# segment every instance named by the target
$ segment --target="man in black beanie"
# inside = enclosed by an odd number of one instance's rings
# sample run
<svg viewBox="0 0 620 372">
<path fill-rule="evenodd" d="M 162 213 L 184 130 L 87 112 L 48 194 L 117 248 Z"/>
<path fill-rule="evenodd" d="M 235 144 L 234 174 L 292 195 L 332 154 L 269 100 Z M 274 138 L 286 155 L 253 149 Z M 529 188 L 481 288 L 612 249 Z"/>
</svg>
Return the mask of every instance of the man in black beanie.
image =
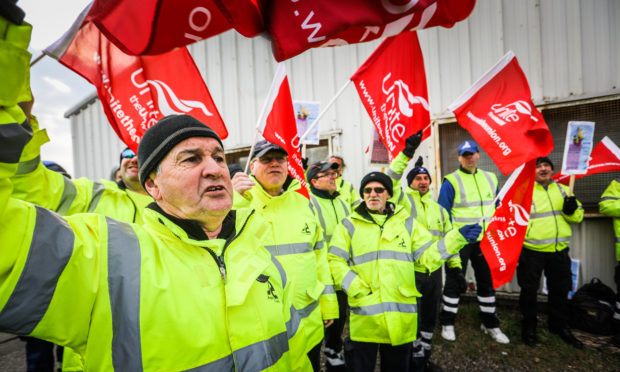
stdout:
<svg viewBox="0 0 620 372">
<path fill-rule="evenodd" d="M 476 224 L 466 226 L 459 230 L 450 230 L 440 241 L 434 241 L 430 233 L 401 205 L 396 206 L 387 200 L 394 194 L 392 180 L 382 172 L 372 172 L 363 177 L 360 186 L 360 192 L 364 200 L 356 209 L 337 226 L 330 241 L 329 262 L 334 281 L 346 292 L 350 308 L 350 336 L 345 342 L 345 360 L 349 369 L 355 371 L 373 371 L 375 366 L 377 351 L 381 354 L 381 369 L 387 371 L 409 371 L 412 354 L 412 345 L 417 333 L 417 298 L 419 294 L 416 289 L 414 263 L 423 266 L 430 272 L 437 270 L 446 259 L 455 254 L 471 239 L 476 239 L 482 228 Z"/>
<path fill-rule="evenodd" d="M 0 240 L 6 243 L 0 249 L 3 263 L 0 275 L 0 297 L 12 299 L 0 305 L 0 331 L 57 341 L 61 345 L 79 346 L 86 370 L 212 370 L 231 371 L 242 365 L 248 370 L 291 370 L 287 326 L 290 314 L 283 288 L 287 281 L 281 266 L 265 249 L 265 239 L 270 233 L 269 225 L 249 209 L 232 210 L 232 188 L 221 140 L 214 131 L 189 115 L 168 116 L 147 130 L 138 149 L 141 181 L 155 202 L 146 207 L 142 224 L 123 223 L 101 215 L 85 213 L 63 218 L 51 211 L 10 197 L 10 192 L 0 192 Z M 33 136 L 28 126 L 0 125 L 0 148 L 11 149 L 11 158 L 0 156 L 0 184 L 8 185 L 26 144 Z M 24 115 L 16 112 L 18 122 L 24 122 Z"/>
</svg>

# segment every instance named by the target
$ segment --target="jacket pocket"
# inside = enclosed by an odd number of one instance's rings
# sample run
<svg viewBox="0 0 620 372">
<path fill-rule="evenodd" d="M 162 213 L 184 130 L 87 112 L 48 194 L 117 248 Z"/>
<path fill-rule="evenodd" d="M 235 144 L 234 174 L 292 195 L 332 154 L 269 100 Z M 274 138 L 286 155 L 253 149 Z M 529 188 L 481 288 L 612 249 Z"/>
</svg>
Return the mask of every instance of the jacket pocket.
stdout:
<svg viewBox="0 0 620 372">
<path fill-rule="evenodd" d="M 313 300 L 318 300 L 321 295 L 324 291 L 325 285 L 317 281 L 313 287 L 307 289 L 306 294 Z"/>
<path fill-rule="evenodd" d="M 415 287 L 403 285 L 400 285 L 398 288 L 401 295 L 408 298 L 413 297 L 420 297 L 422 296 Z"/>
</svg>

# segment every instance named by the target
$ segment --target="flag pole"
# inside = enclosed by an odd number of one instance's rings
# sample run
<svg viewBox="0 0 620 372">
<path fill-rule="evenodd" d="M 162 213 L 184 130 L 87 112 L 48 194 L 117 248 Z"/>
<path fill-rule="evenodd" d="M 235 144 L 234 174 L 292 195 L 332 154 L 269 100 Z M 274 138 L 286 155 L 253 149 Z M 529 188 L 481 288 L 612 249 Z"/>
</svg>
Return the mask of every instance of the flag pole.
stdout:
<svg viewBox="0 0 620 372">
<path fill-rule="evenodd" d="M 569 196 L 570 196 L 574 195 L 573 190 L 574 192 L 575 177 L 577 177 L 573 174 L 570 175 L 569 184 Z"/>
<path fill-rule="evenodd" d="M 300 144 L 303 142 L 310 133 L 318 124 L 320 120 L 333 104 L 339 96 L 343 93 L 347 86 L 352 82 L 349 78 L 347 81 L 325 107 L 317 117 L 313 123 L 300 138 Z"/>
<path fill-rule="evenodd" d="M 41 60 L 41 59 L 46 56 L 45 55 L 44 53 L 41 53 L 38 57 L 31 61 L 33 62 L 30 63 L 30 67 L 31 67 Z"/>
<path fill-rule="evenodd" d="M 254 139 L 253 139 L 249 154 L 248 153 L 248 158 L 245 166 L 244 173 L 247 174 L 248 174 L 249 165 L 251 160 L 251 155 L 253 151 L 257 141 L 259 133 L 259 131 L 257 128 L 255 131 Z"/>
</svg>

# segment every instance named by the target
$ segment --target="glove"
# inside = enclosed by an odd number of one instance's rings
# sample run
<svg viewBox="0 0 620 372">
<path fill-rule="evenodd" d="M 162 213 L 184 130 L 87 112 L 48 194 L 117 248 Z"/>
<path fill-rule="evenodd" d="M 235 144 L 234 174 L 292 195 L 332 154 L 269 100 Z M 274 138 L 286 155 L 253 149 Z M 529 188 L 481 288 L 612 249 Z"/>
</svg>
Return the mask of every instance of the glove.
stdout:
<svg viewBox="0 0 620 372">
<path fill-rule="evenodd" d="M 467 290 L 467 282 L 464 274 L 463 273 L 462 269 L 457 267 L 451 268 L 446 267 L 446 276 L 448 277 L 452 277 L 452 280 L 456 281 L 458 288 L 460 293 L 465 293 Z"/>
<path fill-rule="evenodd" d="M 419 156 L 415 163 L 415 167 L 422 167 L 423 165 L 423 160 L 422 156 Z"/>
<path fill-rule="evenodd" d="M 474 224 L 466 225 L 460 228 L 459 231 L 467 241 L 471 243 L 476 241 L 482 230 L 482 228 L 478 223 Z"/>
<path fill-rule="evenodd" d="M 563 206 L 562 211 L 565 215 L 572 215 L 578 207 L 577 201 L 575 196 L 568 196 L 564 198 L 564 202 Z"/>
<path fill-rule="evenodd" d="M 405 147 L 402 151 L 404 155 L 405 155 L 409 158 L 411 158 L 416 150 L 420 144 L 422 139 L 423 131 L 421 130 L 416 133 L 408 137 L 405 141 Z"/>
<path fill-rule="evenodd" d="M 304 170 L 307 170 L 308 168 L 308 158 L 306 157 L 307 158 L 302 158 L 302 165 Z"/>
</svg>

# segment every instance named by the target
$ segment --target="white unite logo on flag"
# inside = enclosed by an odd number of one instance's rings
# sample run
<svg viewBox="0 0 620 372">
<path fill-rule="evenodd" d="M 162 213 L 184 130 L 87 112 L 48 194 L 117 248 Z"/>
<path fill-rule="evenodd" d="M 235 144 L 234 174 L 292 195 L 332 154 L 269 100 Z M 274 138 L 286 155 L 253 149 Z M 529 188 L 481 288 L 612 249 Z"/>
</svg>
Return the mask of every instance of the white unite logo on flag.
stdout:
<svg viewBox="0 0 620 372">
<path fill-rule="evenodd" d="M 527 226 L 529 223 L 529 214 L 525 209 L 524 207 L 519 204 L 514 203 L 511 201 L 513 200 L 509 201 L 509 210 L 513 212 L 514 212 L 514 222 L 521 226 Z"/>
<path fill-rule="evenodd" d="M 213 116 L 213 115 L 202 102 L 198 101 L 183 99 L 179 99 L 173 90 L 164 82 L 157 80 L 146 80 L 142 83 L 136 82 L 136 76 L 143 72 L 143 68 L 139 68 L 131 74 L 131 82 L 136 88 L 141 89 L 138 94 L 143 95 L 150 91 L 149 84 L 156 90 L 157 107 L 164 116 L 176 114 L 186 114 L 195 109 L 199 109 L 205 116 Z"/>
<path fill-rule="evenodd" d="M 520 114 L 527 116 L 533 121 L 538 122 L 538 119 L 532 115 L 532 108 L 528 102 L 521 100 L 519 100 L 512 103 L 502 106 L 502 104 L 495 104 L 491 106 L 491 111 L 489 111 L 488 116 L 496 123 L 500 126 L 504 126 L 508 123 L 514 122 L 518 122 L 520 118 Z"/>
<path fill-rule="evenodd" d="M 405 132 L 406 127 L 401 122 L 401 115 L 410 119 L 414 114 L 414 108 L 417 104 L 421 105 L 423 110 L 430 111 L 429 105 L 427 101 L 424 97 L 413 95 L 408 86 L 403 80 L 395 80 L 390 87 L 386 90 L 386 82 L 391 78 L 391 71 L 383 78 L 382 90 L 386 97 L 384 103 L 381 108 L 383 112 L 387 114 L 387 125 L 391 136 L 395 141 L 402 137 Z"/>
</svg>

